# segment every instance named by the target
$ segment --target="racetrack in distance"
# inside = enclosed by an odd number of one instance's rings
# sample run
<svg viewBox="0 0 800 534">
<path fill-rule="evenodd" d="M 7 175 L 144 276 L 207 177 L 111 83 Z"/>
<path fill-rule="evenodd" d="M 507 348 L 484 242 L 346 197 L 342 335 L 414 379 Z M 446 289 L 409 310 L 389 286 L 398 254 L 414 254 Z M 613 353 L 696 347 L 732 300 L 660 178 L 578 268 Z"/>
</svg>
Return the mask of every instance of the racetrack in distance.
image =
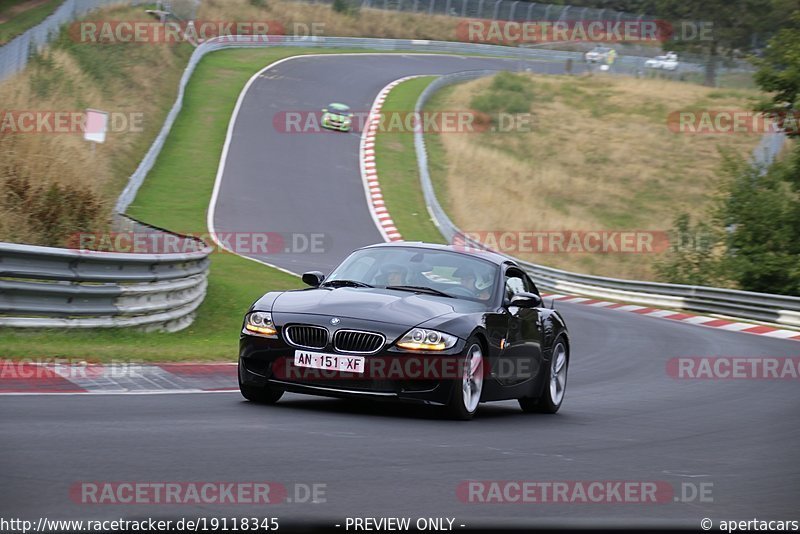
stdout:
<svg viewBox="0 0 800 534">
<path fill-rule="evenodd" d="M 423 406 L 353 402 L 288 394 L 276 406 L 266 407 L 244 402 L 237 393 L 131 396 L 2 397 L 4 417 L 0 417 L 0 516 L 82 518 L 228 516 L 276 516 L 284 520 L 325 520 L 332 525 L 348 516 L 455 516 L 457 524 L 594 525 L 632 525 L 640 522 L 697 527 L 701 519 L 789 519 L 796 515 L 800 494 L 800 473 L 796 466 L 796 445 L 800 439 L 800 391 L 797 380 L 692 380 L 671 378 L 666 369 L 670 358 L 690 356 L 798 356 L 798 343 L 718 330 L 612 310 L 556 303 L 567 319 L 572 339 L 572 357 L 565 404 L 557 416 L 525 416 L 514 401 L 482 405 L 475 419 L 468 423 L 440 420 L 438 410 Z M 387 55 L 306 57 L 283 62 L 257 78 L 245 96 L 232 135 L 215 211 L 216 231 L 327 233 L 332 246 L 321 254 L 254 256 L 289 270 L 329 269 L 354 248 L 382 240 L 368 210 L 360 174 L 357 134 L 283 134 L 274 130 L 271 116 L 282 110 L 319 110 L 331 101 L 342 101 L 357 110 L 368 110 L 381 87 L 402 76 L 521 65 L 519 61 L 391 54 Z M 207 505 L 82 505 L 70 499 L 69 488 L 79 481 L 266 481 L 326 484 L 326 502 L 262 507 Z M 666 481 L 679 491 L 681 483 L 712 483 L 712 502 L 670 502 L 659 504 L 465 504 L 456 495 L 458 485 L 465 480 L 591 481 Z M 530 67 L 558 73 L 560 64 L 537 63 Z"/>
</svg>

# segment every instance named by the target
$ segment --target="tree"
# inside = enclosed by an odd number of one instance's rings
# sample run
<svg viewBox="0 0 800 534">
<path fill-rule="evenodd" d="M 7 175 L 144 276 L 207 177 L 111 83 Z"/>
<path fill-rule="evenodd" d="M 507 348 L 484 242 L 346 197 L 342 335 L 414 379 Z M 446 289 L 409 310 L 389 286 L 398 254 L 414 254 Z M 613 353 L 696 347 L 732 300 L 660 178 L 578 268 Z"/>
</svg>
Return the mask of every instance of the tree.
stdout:
<svg viewBox="0 0 800 534">
<path fill-rule="evenodd" d="M 800 190 L 797 186 L 800 173 L 800 148 L 786 161 L 774 164 L 767 171 L 742 159 L 728 155 L 725 160 L 721 194 L 716 204 L 709 212 L 705 221 L 692 223 L 686 214 L 676 218 L 671 248 L 664 262 L 658 265 L 658 274 L 668 282 L 700 285 L 729 286 L 750 291 L 794 295 L 800 295 Z"/>
<path fill-rule="evenodd" d="M 749 51 L 753 44 L 753 38 L 759 31 L 766 30 L 764 23 L 766 16 L 773 11 L 774 4 L 773 0 L 709 0 L 697 1 L 675 0 L 656 0 L 657 15 L 669 21 L 676 31 L 664 46 L 674 50 L 701 53 L 706 57 L 705 72 L 705 85 L 716 86 L 716 77 L 719 64 L 723 58 L 733 56 L 736 51 Z M 682 32 L 684 22 L 693 29 L 707 29 L 703 32 Z"/>
<path fill-rule="evenodd" d="M 770 40 L 762 58 L 755 62 L 759 68 L 755 76 L 755 80 L 762 90 L 772 95 L 771 100 L 758 107 L 762 111 L 780 111 L 779 120 L 784 119 L 788 116 L 796 119 L 800 110 L 800 9 L 790 17 L 790 26 L 781 30 Z M 788 134 L 796 136 L 800 134 L 796 122 L 789 124 L 781 122 Z"/>
<path fill-rule="evenodd" d="M 719 209 L 718 216 L 728 230 L 724 268 L 741 288 L 753 291 L 795 295 L 800 295 L 800 192 L 795 185 L 800 169 L 800 152 L 796 151 L 793 158 L 788 161 L 775 164 L 765 173 L 759 167 L 739 161 L 730 164 L 729 180 L 725 187 L 727 194 Z"/>
</svg>

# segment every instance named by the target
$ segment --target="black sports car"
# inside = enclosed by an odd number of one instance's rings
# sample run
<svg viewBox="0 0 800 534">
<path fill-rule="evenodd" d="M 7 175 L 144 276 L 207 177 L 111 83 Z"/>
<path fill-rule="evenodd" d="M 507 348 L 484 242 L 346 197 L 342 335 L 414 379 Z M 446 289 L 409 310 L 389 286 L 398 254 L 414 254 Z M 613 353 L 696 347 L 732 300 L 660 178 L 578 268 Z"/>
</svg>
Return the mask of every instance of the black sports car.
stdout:
<svg viewBox="0 0 800 534">
<path fill-rule="evenodd" d="M 304 273 L 303 279 L 311 288 L 266 294 L 253 304 L 245 317 L 240 339 L 239 382 L 243 397 L 255 402 L 276 403 L 285 391 L 331 396 L 382 398 L 444 405 L 453 418 L 470 419 L 476 412 L 479 402 L 518 399 L 523 411 L 555 413 L 563 402 L 570 356 L 568 331 L 560 313 L 544 306 L 535 285 L 515 262 L 493 253 L 451 246 L 416 243 L 394 243 L 369 246 L 352 252 L 326 279 L 321 272 Z"/>
</svg>

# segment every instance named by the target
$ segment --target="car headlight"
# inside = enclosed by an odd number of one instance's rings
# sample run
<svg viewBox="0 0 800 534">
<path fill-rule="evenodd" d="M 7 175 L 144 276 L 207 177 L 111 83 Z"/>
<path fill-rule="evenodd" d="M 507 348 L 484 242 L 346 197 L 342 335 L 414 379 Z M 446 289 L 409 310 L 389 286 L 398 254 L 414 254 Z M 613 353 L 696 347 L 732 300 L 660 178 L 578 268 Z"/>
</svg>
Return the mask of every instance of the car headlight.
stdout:
<svg viewBox="0 0 800 534">
<path fill-rule="evenodd" d="M 271 314 L 266 312 L 251 312 L 246 316 L 244 329 L 244 333 L 257 336 L 273 338 L 277 337 L 277 331 L 273 322 Z"/>
<path fill-rule="evenodd" d="M 397 344 L 397 346 L 404 349 L 415 350 L 440 351 L 452 348 L 456 343 L 458 338 L 449 334 L 443 333 L 438 331 L 419 328 L 414 328 L 405 334 Z"/>
</svg>

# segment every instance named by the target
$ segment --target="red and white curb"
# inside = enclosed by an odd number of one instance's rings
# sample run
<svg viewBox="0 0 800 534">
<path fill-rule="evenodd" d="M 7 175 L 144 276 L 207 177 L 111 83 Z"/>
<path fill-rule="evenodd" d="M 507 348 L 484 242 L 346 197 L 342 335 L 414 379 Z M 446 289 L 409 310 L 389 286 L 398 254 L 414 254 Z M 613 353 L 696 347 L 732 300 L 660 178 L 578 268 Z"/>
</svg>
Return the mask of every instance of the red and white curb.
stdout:
<svg viewBox="0 0 800 534">
<path fill-rule="evenodd" d="M 546 298 L 551 298 L 559 302 L 578 304 L 594 307 L 634 313 L 646 316 L 682 322 L 695 325 L 782 339 L 796 340 L 800 341 L 800 331 L 783 329 L 770 326 L 747 323 L 707 316 L 689 314 L 672 310 L 660 309 L 637 305 L 605 301 L 571 295 L 551 294 L 547 295 L 543 294 Z"/>
<path fill-rule="evenodd" d="M 115 362 L 108 364 L 91 364 L 69 360 L 0 360 L 0 395 L 53 394 L 151 394 L 178 393 L 202 393 L 238 391 L 237 365 L 232 363 L 170 363 L 148 364 Z"/>
<path fill-rule="evenodd" d="M 381 89 L 371 107 L 360 142 L 359 156 L 361 173 L 369 208 L 374 221 L 385 241 L 403 241 L 402 237 L 386 207 L 379 182 L 376 165 L 375 150 L 375 142 L 381 118 L 381 109 L 390 91 L 402 82 L 419 77 L 420 76 L 409 76 L 395 80 Z"/>
</svg>

